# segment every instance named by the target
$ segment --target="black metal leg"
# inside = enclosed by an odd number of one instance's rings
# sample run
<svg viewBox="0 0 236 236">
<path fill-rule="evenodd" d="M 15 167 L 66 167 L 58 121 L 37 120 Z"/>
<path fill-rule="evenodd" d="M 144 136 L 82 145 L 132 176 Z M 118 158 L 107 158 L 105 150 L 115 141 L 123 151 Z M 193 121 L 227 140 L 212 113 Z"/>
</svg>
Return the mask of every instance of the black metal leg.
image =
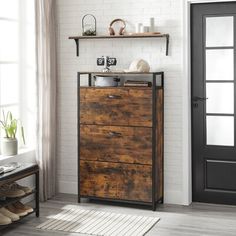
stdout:
<svg viewBox="0 0 236 236">
<path fill-rule="evenodd" d="M 93 86 L 92 85 L 92 76 L 93 75 L 89 74 L 89 87 Z"/>
<path fill-rule="evenodd" d="M 39 207 L 39 171 L 37 171 L 35 175 L 36 181 L 36 194 L 35 198 L 36 208 L 36 217 L 39 217 L 39 210 L 40 212 Z"/>
<path fill-rule="evenodd" d="M 77 76 L 77 107 L 77 115 L 78 119 L 77 128 L 78 137 L 77 144 L 78 145 L 77 150 L 78 161 L 77 165 L 78 183 L 78 203 L 80 203 L 80 74 L 78 71 Z M 90 73 L 89 80 L 89 85 L 91 82 L 91 75 Z M 90 84 L 89 86 L 91 86 Z"/>
<path fill-rule="evenodd" d="M 164 198 L 162 197 L 160 201 L 161 204 L 165 203 L 164 202 Z"/>
<path fill-rule="evenodd" d="M 164 73 L 162 71 L 161 76 L 161 85 L 164 90 Z"/>
<path fill-rule="evenodd" d="M 164 92 L 165 94 L 164 85 L 164 73 L 163 71 L 161 76 L 162 80 L 163 96 L 162 94 L 163 98 L 163 102 L 162 107 L 163 112 L 162 117 L 162 132 L 163 136 L 162 147 L 162 170 L 164 170 Z M 163 205 L 164 201 L 164 176 L 162 173 L 162 200 L 161 202 Z"/>
<path fill-rule="evenodd" d="M 156 211 L 156 202 L 154 201 L 152 205 L 152 211 Z"/>
<path fill-rule="evenodd" d="M 156 74 L 153 74 L 153 78 L 152 97 L 152 127 L 153 125 L 152 130 L 152 210 L 155 211 L 156 207 L 156 179 L 157 175 L 156 170 L 156 129 L 157 125 L 156 112 Z"/>
</svg>

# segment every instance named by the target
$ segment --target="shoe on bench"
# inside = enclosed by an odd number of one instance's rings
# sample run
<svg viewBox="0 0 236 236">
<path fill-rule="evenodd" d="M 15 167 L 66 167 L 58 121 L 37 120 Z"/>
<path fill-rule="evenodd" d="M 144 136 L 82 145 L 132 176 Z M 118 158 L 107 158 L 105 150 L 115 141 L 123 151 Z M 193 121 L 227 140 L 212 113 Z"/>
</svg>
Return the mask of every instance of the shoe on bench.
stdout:
<svg viewBox="0 0 236 236">
<path fill-rule="evenodd" d="M 23 217 L 21 216 L 25 216 L 29 213 L 27 211 L 20 209 L 15 208 L 12 203 L 10 206 L 9 204 L 6 208 L 11 212 L 18 215 L 18 216 Z"/>
<path fill-rule="evenodd" d="M 12 223 L 11 219 L 7 217 L 1 213 L 0 214 L 0 225 L 8 225 Z"/>
<path fill-rule="evenodd" d="M 26 211 L 28 213 L 32 213 L 33 212 L 33 208 L 29 206 L 25 205 L 19 201 L 15 203 L 14 202 L 13 206 L 18 209 L 20 209 Z"/>
<path fill-rule="evenodd" d="M 10 183 L 10 187 L 13 189 L 17 189 L 22 190 L 27 194 L 32 193 L 32 189 L 28 187 L 19 185 L 18 183 L 14 182 L 11 184 Z"/>
<path fill-rule="evenodd" d="M 4 197 L 11 198 L 21 197 L 25 195 L 25 192 L 22 190 L 18 189 L 14 187 L 10 187 L 12 186 L 8 184 L 5 184 L 1 186 L 0 189 L 0 197 Z"/>
<path fill-rule="evenodd" d="M 19 216 L 13 213 L 4 207 L 2 208 L 0 208 L 0 213 L 5 216 L 11 219 L 13 222 L 18 220 L 21 218 Z"/>
</svg>

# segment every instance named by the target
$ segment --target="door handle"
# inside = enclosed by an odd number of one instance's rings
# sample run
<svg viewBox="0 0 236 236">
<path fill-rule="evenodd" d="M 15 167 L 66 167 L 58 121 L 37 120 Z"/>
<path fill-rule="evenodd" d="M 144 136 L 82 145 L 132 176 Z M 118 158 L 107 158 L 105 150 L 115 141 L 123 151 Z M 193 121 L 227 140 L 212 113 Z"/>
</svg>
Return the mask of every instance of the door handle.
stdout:
<svg viewBox="0 0 236 236">
<path fill-rule="evenodd" d="M 118 137 L 122 137 L 122 134 L 117 132 L 111 131 L 108 133 L 109 138 Z"/>
<path fill-rule="evenodd" d="M 121 96 L 119 95 L 108 95 L 107 97 L 110 99 L 121 99 Z"/>
<path fill-rule="evenodd" d="M 209 98 L 205 97 L 202 97 L 196 96 L 192 98 L 192 101 L 196 102 L 197 101 L 205 101 Z"/>
</svg>

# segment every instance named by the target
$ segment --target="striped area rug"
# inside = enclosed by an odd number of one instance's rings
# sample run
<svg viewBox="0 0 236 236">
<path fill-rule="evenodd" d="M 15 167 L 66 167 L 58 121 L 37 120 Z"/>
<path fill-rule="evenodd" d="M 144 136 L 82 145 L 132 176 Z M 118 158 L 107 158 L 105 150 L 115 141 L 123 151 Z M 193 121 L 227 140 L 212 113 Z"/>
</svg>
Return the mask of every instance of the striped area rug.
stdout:
<svg viewBox="0 0 236 236">
<path fill-rule="evenodd" d="M 53 216 L 48 220 L 36 227 L 39 229 L 54 231 L 61 231 L 75 233 L 73 232 L 84 234 L 100 236 L 141 236 L 146 234 L 160 219 L 160 218 L 153 217 L 139 216 L 106 212 L 99 211 L 95 210 L 86 210 L 75 207 L 70 209 L 64 210 L 57 215 Z"/>
</svg>

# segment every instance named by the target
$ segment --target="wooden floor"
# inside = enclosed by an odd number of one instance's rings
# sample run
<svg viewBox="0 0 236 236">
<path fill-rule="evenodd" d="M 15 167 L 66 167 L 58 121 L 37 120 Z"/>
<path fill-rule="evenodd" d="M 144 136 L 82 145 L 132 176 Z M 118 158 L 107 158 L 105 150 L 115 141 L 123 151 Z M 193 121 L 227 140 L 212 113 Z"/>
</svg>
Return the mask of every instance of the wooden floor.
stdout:
<svg viewBox="0 0 236 236">
<path fill-rule="evenodd" d="M 151 210 L 139 209 L 91 203 L 80 203 L 81 207 L 88 209 L 95 209 L 105 211 L 132 214 L 151 216 L 159 216 L 161 219 L 147 235 L 150 236 L 194 236 L 198 235 L 225 236 L 231 235 L 232 236 L 236 236 L 236 207 L 232 206 L 215 205 L 195 203 L 188 207 L 169 205 L 165 205 L 159 206 L 156 212 L 152 212 Z M 17 224 L 12 228 L 0 232 L 0 235 L 9 236 L 78 236 L 82 234 L 57 232 L 44 231 L 36 229 L 36 226 L 43 222 L 47 219 L 47 216 L 58 214 L 65 205 L 76 204 L 76 200 L 75 196 L 69 195 L 60 195 L 54 199 L 42 204 L 41 205 L 41 214 L 40 218 L 37 218 L 32 215 L 27 218 L 23 221 Z"/>
</svg>

